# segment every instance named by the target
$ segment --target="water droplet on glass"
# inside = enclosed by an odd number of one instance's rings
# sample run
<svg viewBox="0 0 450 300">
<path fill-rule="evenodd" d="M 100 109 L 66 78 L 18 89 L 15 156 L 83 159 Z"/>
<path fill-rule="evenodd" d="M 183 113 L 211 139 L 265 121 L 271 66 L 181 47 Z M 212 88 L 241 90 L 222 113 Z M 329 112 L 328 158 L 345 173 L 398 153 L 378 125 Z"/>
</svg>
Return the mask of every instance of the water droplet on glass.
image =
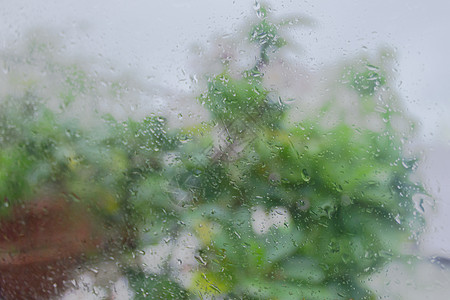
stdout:
<svg viewBox="0 0 450 300">
<path fill-rule="evenodd" d="M 402 161 L 402 166 L 407 169 L 410 167 L 407 163 L 407 161 L 406 163 L 403 159 Z"/>
<path fill-rule="evenodd" d="M 306 169 L 303 169 L 301 172 L 301 176 L 303 181 L 308 182 L 309 182 L 311 178 L 308 173 Z"/>
<path fill-rule="evenodd" d="M 395 219 L 395 221 L 399 224 L 401 224 L 401 221 L 400 216 L 401 215 L 397 214 L 394 219 Z"/>
<path fill-rule="evenodd" d="M 261 7 L 260 8 L 260 3 L 257 1 L 256 0 L 253 7 L 255 11 L 260 9 Z"/>
<path fill-rule="evenodd" d="M 221 291 L 216 285 L 212 284 L 210 284 L 210 287 L 214 290 L 219 293 L 221 293 Z"/>
<path fill-rule="evenodd" d="M 199 256 L 195 256 L 193 257 L 197 260 L 196 261 L 205 266 L 208 264 L 203 260 L 203 258 Z"/>
</svg>

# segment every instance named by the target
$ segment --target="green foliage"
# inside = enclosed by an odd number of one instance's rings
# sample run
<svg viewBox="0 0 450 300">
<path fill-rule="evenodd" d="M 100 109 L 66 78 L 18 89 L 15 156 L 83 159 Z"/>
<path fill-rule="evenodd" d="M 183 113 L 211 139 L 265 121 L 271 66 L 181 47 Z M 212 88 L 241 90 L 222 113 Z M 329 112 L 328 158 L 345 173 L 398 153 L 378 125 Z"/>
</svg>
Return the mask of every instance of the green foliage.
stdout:
<svg viewBox="0 0 450 300">
<path fill-rule="evenodd" d="M 165 119 L 159 116 L 150 116 L 140 121 L 130 120 L 120 122 L 107 114 L 96 128 L 88 130 L 73 120 L 65 121 L 64 114 L 53 111 L 29 93 L 19 99 L 3 99 L 0 105 L 0 199 L 5 199 L 0 211 L 5 218 L 12 206 L 32 200 L 46 187 L 68 196 L 68 201 L 81 201 L 96 211 L 106 227 L 129 232 L 134 238 L 131 251 L 156 243 L 167 237 L 177 239 L 186 231 L 195 236 L 199 243 L 191 283 L 186 285 L 177 282 L 168 264 L 163 275 L 151 274 L 139 266 L 125 264 L 123 268 L 137 299 L 149 297 L 158 298 L 189 299 L 206 296 L 246 299 L 333 299 L 337 298 L 370 299 L 375 297 L 362 280 L 396 257 L 401 257 L 403 243 L 413 239 L 424 220 L 416 211 L 412 195 L 424 192 L 421 185 L 410 180 L 413 161 L 403 156 L 402 133 L 395 130 L 390 122 L 382 121 L 383 132 L 340 121 L 332 126 L 324 126 L 320 116 L 311 115 L 297 123 L 289 122 L 289 107 L 276 100 L 277 94 L 263 86 L 264 66 L 269 63 L 269 55 L 285 44 L 263 7 L 259 12 L 260 22 L 251 29 L 250 40 L 260 48 L 260 55 L 253 68 L 234 78 L 227 69 L 209 79 L 207 91 L 198 99 L 210 112 L 211 121 L 199 131 L 184 129 L 168 131 Z M 354 67 L 348 74 L 348 93 L 356 92 L 369 110 L 373 108 L 380 87 L 389 85 L 389 78 L 383 70 L 367 62 L 365 71 Z M 86 88 L 86 73 L 75 67 L 66 82 L 71 89 L 62 98 L 67 111 Z M 263 216 L 255 216 L 259 209 L 266 213 L 278 214 L 283 221 L 260 229 L 255 225 Z M 386 113 L 373 111 L 378 121 L 386 118 Z M 333 111 L 333 104 L 325 103 L 321 111 Z"/>
<path fill-rule="evenodd" d="M 170 278 L 166 275 L 150 275 L 143 272 L 131 269 L 126 272 L 129 283 L 132 288 L 136 291 L 133 299 L 149 299 L 153 298 L 168 299 L 189 299 L 188 294 L 180 285 L 170 280 Z"/>
<path fill-rule="evenodd" d="M 355 70 L 351 70 L 350 75 L 350 80 L 352 89 L 353 88 L 362 95 L 367 96 L 373 96 L 375 91 L 386 83 L 386 78 L 379 69 L 379 68 L 375 66 L 368 63 L 366 66 L 366 70 L 359 72 Z"/>
<path fill-rule="evenodd" d="M 286 41 L 278 33 L 278 27 L 280 26 L 275 24 L 268 19 L 267 12 L 264 8 L 259 8 L 258 14 L 262 21 L 252 27 L 250 34 L 250 41 L 255 43 L 260 46 L 260 58 L 264 64 L 269 62 L 269 56 L 268 51 L 272 49 L 275 50 L 280 48 L 286 45 Z"/>
</svg>

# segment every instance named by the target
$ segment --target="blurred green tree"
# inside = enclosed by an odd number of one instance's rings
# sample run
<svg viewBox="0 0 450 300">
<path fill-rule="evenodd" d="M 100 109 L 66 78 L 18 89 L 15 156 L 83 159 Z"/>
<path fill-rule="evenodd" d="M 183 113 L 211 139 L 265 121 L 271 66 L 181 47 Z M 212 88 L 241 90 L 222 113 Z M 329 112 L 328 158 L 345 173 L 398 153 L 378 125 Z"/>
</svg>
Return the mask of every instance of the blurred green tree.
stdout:
<svg viewBox="0 0 450 300">
<path fill-rule="evenodd" d="M 197 99 L 210 113 L 210 120 L 195 128 L 168 129 L 166 119 L 155 114 L 140 120 L 119 121 L 108 113 L 91 128 L 83 126 L 78 119 L 66 119 L 81 94 L 96 93 L 95 87 L 89 87 L 89 72 L 78 67 L 66 68 L 55 63 L 52 68 L 66 77 L 64 91 L 59 94 L 60 110 L 52 108 L 33 90 L 39 83 L 26 86 L 26 92 L 17 96 L 5 95 L 0 103 L 0 197 L 4 202 L 0 209 L 4 225 L 16 222 L 14 211 L 28 208 L 27 203 L 39 203 L 42 193 L 51 191 L 53 202 L 79 203 L 96 217 L 95 250 L 88 251 L 115 255 L 137 298 L 163 298 L 184 299 L 210 297 L 249 299 L 374 299 L 375 295 L 363 280 L 393 258 L 401 257 L 406 242 L 413 242 L 424 223 L 412 195 L 425 192 L 421 184 L 410 180 L 416 164 L 416 157 L 405 157 L 404 145 L 408 132 L 397 129 L 396 121 L 405 119 L 401 111 L 388 102 L 380 111 L 377 100 L 382 92 L 394 97 L 393 85 L 387 71 L 368 59 L 360 59 L 342 68 L 341 89 L 357 97 L 358 105 L 354 107 L 362 117 L 370 115 L 372 123 L 378 124 L 376 129 L 356 119 L 349 123 L 343 118 L 327 125 L 322 120 L 326 115 L 345 114 L 340 103 L 342 94 L 330 96 L 330 100 L 319 105 L 320 114 L 312 113 L 298 122 L 292 122 L 290 108 L 276 92 L 268 89 L 264 81 L 265 68 L 271 63 L 271 55 L 287 43 L 279 32 L 283 24 L 272 21 L 266 9 L 262 6 L 257 10 L 258 22 L 251 28 L 248 40 L 260 49 L 253 67 L 236 77 L 225 64 L 222 73 L 209 76 L 207 90 Z M 176 240 L 187 232 L 199 241 L 194 255 L 196 262 L 189 270 L 179 271 L 166 260 L 160 274 L 151 273 L 133 257 L 146 247 L 169 239 Z M 13 298 L 18 295 L 4 274 L 0 283 L 1 296 Z M 17 251 L 19 241 L 1 240 L 9 252 Z M 191 274 L 189 283 L 180 283 L 178 271 Z M 36 288 L 25 296 L 36 295 Z M 87 252 L 85 248 L 79 255 L 85 257 Z"/>
</svg>

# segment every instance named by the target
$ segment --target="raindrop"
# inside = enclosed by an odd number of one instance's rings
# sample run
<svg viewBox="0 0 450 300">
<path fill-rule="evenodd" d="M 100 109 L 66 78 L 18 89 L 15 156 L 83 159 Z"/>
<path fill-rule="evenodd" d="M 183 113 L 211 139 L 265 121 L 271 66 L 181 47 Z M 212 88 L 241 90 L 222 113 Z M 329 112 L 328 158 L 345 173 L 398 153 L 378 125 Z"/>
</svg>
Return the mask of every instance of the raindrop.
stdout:
<svg viewBox="0 0 450 300">
<path fill-rule="evenodd" d="M 257 1 L 256 0 L 253 7 L 255 11 L 259 10 L 261 7 L 260 8 L 260 3 Z"/>
<path fill-rule="evenodd" d="M 221 293 L 221 291 L 216 285 L 212 284 L 209 286 L 214 290 L 219 293 Z"/>
<path fill-rule="evenodd" d="M 310 205 L 309 201 L 305 199 L 304 199 L 297 201 L 297 205 L 298 209 L 303 210 L 303 211 L 308 209 Z"/>
<path fill-rule="evenodd" d="M 203 258 L 199 256 L 198 256 L 194 256 L 195 259 L 201 264 L 205 266 L 208 264 L 203 260 Z"/>
<path fill-rule="evenodd" d="M 373 71 L 378 71 L 379 69 L 379 68 L 373 65 L 369 64 L 367 64 L 366 67 L 368 70 Z"/>
<path fill-rule="evenodd" d="M 403 159 L 402 162 L 402 166 L 406 169 L 410 168 L 409 167 L 407 163 L 407 161 L 406 163 Z"/>
<path fill-rule="evenodd" d="M 308 182 L 309 182 L 311 178 L 308 173 L 306 169 L 303 169 L 301 172 L 301 176 L 303 181 Z"/>
<path fill-rule="evenodd" d="M 420 199 L 419 204 L 420 205 L 418 205 L 421 211 L 424 212 L 425 212 L 424 205 L 423 207 L 424 201 L 423 199 Z"/>
</svg>

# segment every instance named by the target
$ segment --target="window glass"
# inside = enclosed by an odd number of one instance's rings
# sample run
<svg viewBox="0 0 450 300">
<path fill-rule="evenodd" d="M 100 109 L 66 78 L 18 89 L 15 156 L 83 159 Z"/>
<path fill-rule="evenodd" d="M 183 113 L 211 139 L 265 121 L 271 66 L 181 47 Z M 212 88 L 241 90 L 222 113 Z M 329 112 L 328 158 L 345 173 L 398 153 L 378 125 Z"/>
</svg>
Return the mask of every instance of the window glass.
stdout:
<svg viewBox="0 0 450 300">
<path fill-rule="evenodd" d="M 175 1 L 156 3 L 145 1 L 62 1 L 57 3 L 7 2 L 0 11 L 0 189 L 0 299 L 445 299 L 450 281 L 449 186 L 446 174 L 450 150 L 448 90 L 445 82 L 448 71 L 448 4 L 441 1 L 430 2 L 410 1 L 365 3 L 349 0 L 333 3 L 301 1 Z"/>
</svg>

